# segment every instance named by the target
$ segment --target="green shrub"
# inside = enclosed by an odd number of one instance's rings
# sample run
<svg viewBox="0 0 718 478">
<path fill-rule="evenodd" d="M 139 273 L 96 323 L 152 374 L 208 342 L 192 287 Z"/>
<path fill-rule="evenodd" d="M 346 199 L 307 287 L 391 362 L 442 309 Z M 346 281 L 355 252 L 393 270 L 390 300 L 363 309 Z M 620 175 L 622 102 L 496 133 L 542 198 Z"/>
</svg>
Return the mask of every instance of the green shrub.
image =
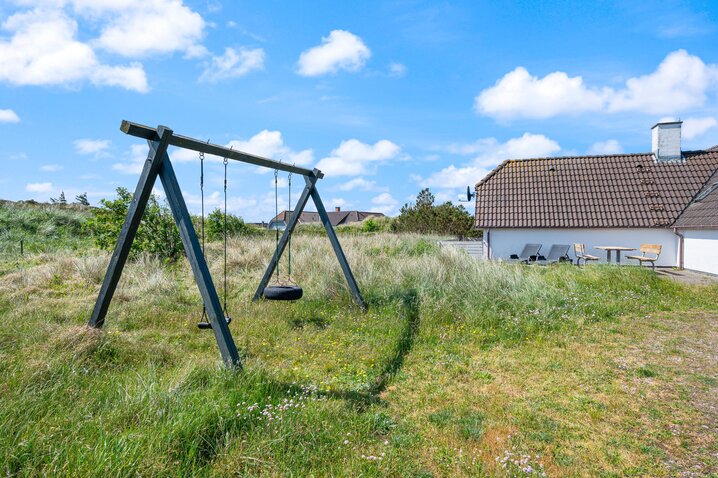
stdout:
<svg viewBox="0 0 718 478">
<path fill-rule="evenodd" d="M 222 240 L 224 236 L 225 219 L 222 211 L 218 208 L 209 214 L 205 220 L 205 226 L 206 238 L 211 241 Z M 254 227 L 246 224 L 241 217 L 228 213 L 226 219 L 227 237 L 240 236 L 256 235 L 257 231 Z"/>
<path fill-rule="evenodd" d="M 362 222 L 361 231 L 364 232 L 375 232 L 379 231 L 380 228 L 378 223 L 372 218 L 369 218 Z"/>
<path fill-rule="evenodd" d="M 152 194 L 149 199 L 141 222 L 131 248 L 131 256 L 143 252 L 149 253 L 165 260 L 174 261 L 183 255 L 183 247 L 179 233 L 169 208 L 165 205 L 160 204 L 158 198 Z M 122 229 L 129 206 L 133 198 L 133 194 L 126 189 L 121 187 L 116 190 L 117 198 L 113 200 L 101 199 L 99 208 L 94 211 L 94 215 L 85 224 L 85 230 L 91 234 L 96 245 L 102 249 L 113 250 Z"/>
<path fill-rule="evenodd" d="M 427 187 L 418 194 L 416 201 L 413 205 L 405 204 L 402 208 L 400 214 L 393 222 L 393 228 L 395 232 L 413 232 L 423 234 L 433 234 L 457 236 L 461 239 L 467 237 L 474 237 L 479 236 L 474 224 L 474 218 L 460 205 L 454 205 L 449 201 L 438 206 L 434 204 L 435 198 Z"/>
</svg>

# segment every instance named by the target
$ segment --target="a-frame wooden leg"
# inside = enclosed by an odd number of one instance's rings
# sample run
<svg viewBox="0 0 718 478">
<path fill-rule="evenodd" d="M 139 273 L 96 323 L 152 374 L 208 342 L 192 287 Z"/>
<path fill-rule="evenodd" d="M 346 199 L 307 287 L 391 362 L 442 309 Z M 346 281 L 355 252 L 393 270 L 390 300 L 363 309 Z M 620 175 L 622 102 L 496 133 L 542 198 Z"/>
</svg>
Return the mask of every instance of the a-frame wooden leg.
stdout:
<svg viewBox="0 0 718 478">
<path fill-rule="evenodd" d="M 280 259 L 297 224 L 298 220 L 306 205 L 316 182 L 317 177 L 305 177 L 306 181 L 306 185 L 296 205 L 273 256 L 262 278 L 253 298 L 254 301 L 259 300 L 263 295 L 264 291 L 267 286 L 276 267 L 277 263 Z"/>
<path fill-rule="evenodd" d="M 157 129 L 159 141 L 148 140 L 150 151 L 131 203 L 120 235 L 117 242 L 88 326 L 102 328 L 113 295 L 119 280 L 156 179 L 159 174 L 188 258 L 203 300 L 206 305 L 211 324 L 224 362 L 230 366 L 241 367 L 237 350 L 225 319 L 221 305 L 182 195 L 182 194 L 166 151 L 173 131 L 160 125 Z"/>
<path fill-rule="evenodd" d="M 239 356 L 225 317 L 223 310 L 204 256 L 172 166 L 168 155 L 165 152 L 163 162 L 159 174 L 173 215 L 179 230 L 186 254 L 190 264 L 210 321 L 222 358 L 226 365 L 241 368 Z"/>
<path fill-rule="evenodd" d="M 133 201 L 130 205 L 119 237 L 112 256 L 91 317 L 88 326 L 99 328 L 103 326 L 108 309 L 128 256 L 147 203 L 157 176 L 162 164 L 163 158 L 166 153 L 170 138 L 173 131 L 160 125 L 157 130 L 160 140 L 150 144 L 150 152 L 144 166 L 133 197 Z"/>
<path fill-rule="evenodd" d="M 340 244 L 319 194 L 315 186 L 311 187 L 311 195 L 334 251 L 356 303 L 363 309 L 366 309 L 366 305 L 360 291 Z"/>
</svg>

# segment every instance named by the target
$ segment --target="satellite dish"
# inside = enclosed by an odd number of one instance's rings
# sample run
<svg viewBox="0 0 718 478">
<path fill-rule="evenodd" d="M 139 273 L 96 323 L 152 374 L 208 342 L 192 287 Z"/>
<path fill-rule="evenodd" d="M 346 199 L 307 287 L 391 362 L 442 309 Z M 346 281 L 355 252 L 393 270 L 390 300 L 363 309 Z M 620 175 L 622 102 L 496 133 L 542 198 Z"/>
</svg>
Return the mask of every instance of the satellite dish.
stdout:
<svg viewBox="0 0 718 478">
<path fill-rule="evenodd" d="M 458 196 L 460 202 L 470 202 L 475 195 L 475 193 L 472 193 L 471 190 L 470 186 L 467 186 L 465 194 L 461 194 Z"/>
</svg>

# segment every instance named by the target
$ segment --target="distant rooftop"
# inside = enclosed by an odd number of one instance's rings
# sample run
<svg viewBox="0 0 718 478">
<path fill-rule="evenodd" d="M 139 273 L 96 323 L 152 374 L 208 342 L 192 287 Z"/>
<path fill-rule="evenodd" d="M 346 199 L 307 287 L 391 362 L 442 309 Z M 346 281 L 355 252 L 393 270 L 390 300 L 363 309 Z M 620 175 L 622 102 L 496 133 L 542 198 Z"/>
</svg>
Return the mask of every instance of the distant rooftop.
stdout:
<svg viewBox="0 0 718 478">
<path fill-rule="evenodd" d="M 385 215 L 379 212 L 368 212 L 352 210 L 353 211 L 343 211 L 339 208 L 335 208 L 335 210 L 327 213 L 332 226 L 344 225 L 359 222 L 371 217 L 384 217 Z M 318 212 L 303 211 L 299 218 L 299 224 L 321 223 Z M 270 220 L 270 224 L 273 221 L 281 221 L 288 222 L 291 215 L 292 211 L 285 210 Z"/>
</svg>

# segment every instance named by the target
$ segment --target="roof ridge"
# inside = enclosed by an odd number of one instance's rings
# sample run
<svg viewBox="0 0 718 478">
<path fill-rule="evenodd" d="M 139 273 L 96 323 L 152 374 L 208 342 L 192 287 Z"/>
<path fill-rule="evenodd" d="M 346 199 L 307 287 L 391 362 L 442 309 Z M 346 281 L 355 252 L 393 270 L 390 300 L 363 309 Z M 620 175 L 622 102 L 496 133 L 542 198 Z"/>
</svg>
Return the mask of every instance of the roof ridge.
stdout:
<svg viewBox="0 0 718 478">
<path fill-rule="evenodd" d="M 507 159 L 506 161 L 510 162 L 542 160 L 554 160 L 577 159 L 599 158 L 616 157 L 614 158 L 626 157 L 647 156 L 651 156 L 654 154 L 651 152 L 645 152 L 643 153 L 625 153 L 615 154 L 593 155 L 585 155 L 563 156 L 533 157 L 535 158 L 525 158 Z"/>
<path fill-rule="evenodd" d="M 653 156 L 653 152 L 642 152 L 638 153 L 624 153 L 612 154 L 590 155 L 557 156 L 534 157 L 528 158 L 509 158 L 503 161 L 504 162 L 533 161 L 538 160 L 555 160 L 576 159 L 605 158 L 609 157 L 614 158 L 648 156 Z M 709 152 L 714 152 L 718 151 L 718 145 L 711 148 L 692 150 L 685 150 L 681 153 L 699 154 Z"/>
</svg>

